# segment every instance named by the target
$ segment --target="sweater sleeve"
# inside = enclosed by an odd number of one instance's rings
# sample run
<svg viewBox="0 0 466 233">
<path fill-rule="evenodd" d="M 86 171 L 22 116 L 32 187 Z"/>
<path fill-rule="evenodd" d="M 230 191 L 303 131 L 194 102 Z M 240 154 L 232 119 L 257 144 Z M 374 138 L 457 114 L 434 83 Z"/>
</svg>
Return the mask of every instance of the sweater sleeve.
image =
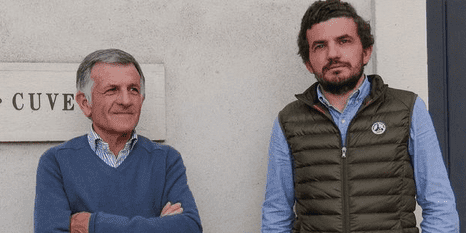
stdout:
<svg viewBox="0 0 466 233">
<path fill-rule="evenodd" d="M 45 232 L 49 233 L 62 232 L 68 232 L 69 230 L 71 212 L 68 200 L 64 188 L 61 172 L 54 154 L 55 149 L 53 148 L 45 153 L 40 159 L 37 171 L 36 182 L 36 191 L 34 213 L 34 233 L 40 233 Z"/>
<path fill-rule="evenodd" d="M 202 232 L 201 222 L 195 202 L 194 198 L 188 186 L 187 182 L 186 169 L 179 153 L 172 148 L 169 148 L 167 158 L 165 184 L 162 201 L 164 203 L 169 202 L 174 203 L 181 202 L 183 209 L 183 213 L 171 216 L 145 218 L 140 216 L 130 217 L 132 218 L 102 212 L 92 213 L 89 226 L 89 233 L 102 233 L 106 232 L 110 233 L 127 232 L 155 232 L 159 233 L 168 232 L 172 233 L 197 232 Z"/>
</svg>

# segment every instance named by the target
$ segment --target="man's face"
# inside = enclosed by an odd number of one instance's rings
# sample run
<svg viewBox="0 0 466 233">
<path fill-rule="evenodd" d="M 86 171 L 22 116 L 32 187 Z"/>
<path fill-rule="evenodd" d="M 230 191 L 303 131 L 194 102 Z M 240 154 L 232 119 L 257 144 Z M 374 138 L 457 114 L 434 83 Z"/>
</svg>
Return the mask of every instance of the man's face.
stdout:
<svg viewBox="0 0 466 233">
<path fill-rule="evenodd" d="M 357 26 L 353 19 L 349 18 L 331 18 L 333 19 L 313 25 L 311 29 L 307 30 L 307 38 L 309 45 L 309 60 L 306 64 L 307 69 L 314 74 L 319 83 L 321 84 L 324 90 L 334 94 L 343 94 L 355 88 L 363 73 L 363 67 L 369 61 L 372 51 L 372 47 L 365 49 L 362 48 L 362 44 L 357 32 Z"/>
<path fill-rule="evenodd" d="M 92 91 L 92 103 L 90 106 L 90 116 L 93 122 L 94 130 L 101 135 L 104 134 L 118 134 L 131 133 L 136 126 L 140 117 L 141 109 L 144 98 L 141 93 L 140 76 L 133 64 L 122 65 L 118 64 L 96 63 L 91 71 L 91 77 L 94 81 L 94 85 Z"/>
</svg>

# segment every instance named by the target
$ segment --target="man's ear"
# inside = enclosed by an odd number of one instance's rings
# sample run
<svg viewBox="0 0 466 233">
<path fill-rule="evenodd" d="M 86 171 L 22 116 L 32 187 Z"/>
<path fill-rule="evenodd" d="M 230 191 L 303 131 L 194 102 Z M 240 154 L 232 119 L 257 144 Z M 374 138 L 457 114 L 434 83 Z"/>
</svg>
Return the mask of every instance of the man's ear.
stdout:
<svg viewBox="0 0 466 233">
<path fill-rule="evenodd" d="M 310 73 L 314 74 L 314 72 L 311 64 L 310 61 L 306 61 L 308 62 L 305 62 L 305 65 L 307 69 L 308 69 Z"/>
<path fill-rule="evenodd" d="M 78 104 L 86 117 L 90 118 L 92 116 L 92 112 L 91 105 L 87 99 L 84 93 L 80 91 L 79 90 L 76 94 L 76 95 L 75 99 Z"/>
<path fill-rule="evenodd" d="M 373 49 L 373 46 L 371 46 L 365 49 L 363 49 L 363 64 L 366 65 L 369 61 L 370 60 Z"/>
</svg>

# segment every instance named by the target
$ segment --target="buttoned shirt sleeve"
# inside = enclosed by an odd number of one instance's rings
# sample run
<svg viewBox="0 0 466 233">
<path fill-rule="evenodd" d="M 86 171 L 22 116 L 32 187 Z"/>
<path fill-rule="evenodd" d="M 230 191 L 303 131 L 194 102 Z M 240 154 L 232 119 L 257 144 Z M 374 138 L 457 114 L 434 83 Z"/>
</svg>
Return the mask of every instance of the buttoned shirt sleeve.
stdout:
<svg viewBox="0 0 466 233">
<path fill-rule="evenodd" d="M 278 233 L 283 232 L 291 232 L 295 216 L 293 209 L 295 200 L 294 196 L 293 167 L 291 155 L 288 144 L 285 138 L 277 118 L 274 122 L 272 133 L 270 141 L 266 191 L 265 196 L 265 200 L 262 207 L 262 232 Z"/>
<path fill-rule="evenodd" d="M 410 132 L 409 150 L 412 160 L 417 192 L 417 200 L 422 209 L 423 220 L 421 223 L 422 233 L 428 233 L 459 232 L 459 217 L 456 209 L 455 198 L 450 183 L 444 163 L 435 130 L 430 116 L 422 99 L 418 98 L 415 103 L 413 113 Z"/>
</svg>

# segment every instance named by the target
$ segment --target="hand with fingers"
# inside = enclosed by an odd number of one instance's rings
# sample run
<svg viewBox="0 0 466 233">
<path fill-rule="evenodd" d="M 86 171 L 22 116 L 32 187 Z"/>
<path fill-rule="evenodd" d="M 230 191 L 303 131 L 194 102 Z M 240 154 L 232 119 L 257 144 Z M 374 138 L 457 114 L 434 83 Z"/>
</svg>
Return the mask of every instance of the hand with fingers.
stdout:
<svg viewBox="0 0 466 233">
<path fill-rule="evenodd" d="M 92 213 L 84 212 L 80 212 L 72 215 L 70 221 L 70 232 L 73 233 L 88 233 L 89 231 L 89 221 L 91 214 Z"/>
<path fill-rule="evenodd" d="M 176 203 L 172 205 L 171 201 L 170 203 L 169 201 L 164 207 L 161 212 L 160 218 L 161 217 L 169 216 L 173 215 L 180 214 L 183 212 L 183 208 L 181 207 L 181 203 Z"/>
</svg>

